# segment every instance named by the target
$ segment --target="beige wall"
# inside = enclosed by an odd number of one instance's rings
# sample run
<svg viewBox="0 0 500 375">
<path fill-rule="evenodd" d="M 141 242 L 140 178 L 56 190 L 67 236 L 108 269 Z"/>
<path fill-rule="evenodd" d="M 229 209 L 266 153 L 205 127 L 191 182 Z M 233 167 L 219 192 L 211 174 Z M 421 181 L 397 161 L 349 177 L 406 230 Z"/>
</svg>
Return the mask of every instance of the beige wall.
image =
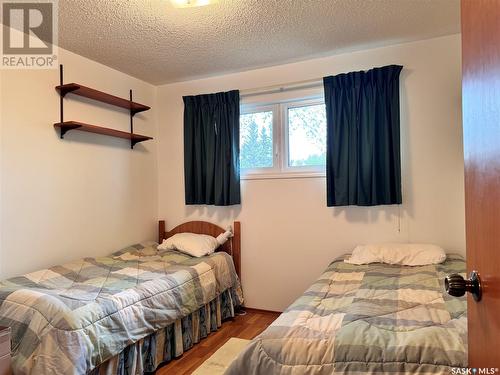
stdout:
<svg viewBox="0 0 500 375">
<path fill-rule="evenodd" d="M 79 132 L 69 132 L 64 140 L 60 140 L 52 125 L 59 120 L 59 97 L 54 88 L 59 82 L 59 70 L 2 70 L 0 74 L 0 143 L 0 210 L 1 214 L 0 249 L 0 278 L 16 275 L 85 256 L 102 255 L 139 241 L 155 238 L 157 198 L 156 140 L 140 144 L 132 151 L 127 141 Z M 95 62 L 60 49 L 59 59 L 65 66 L 65 83 L 78 82 L 126 98 L 130 89 L 134 89 L 134 99 L 152 106 L 154 110 L 136 115 L 136 128 L 139 133 L 156 136 L 155 87 Z M 65 99 L 65 119 L 82 121 L 124 130 L 129 130 L 129 117 L 126 111 L 86 100 Z"/>
<path fill-rule="evenodd" d="M 450 251 L 464 253 L 464 215 L 463 162 L 461 132 L 461 97 L 460 35 L 439 38 L 380 48 L 217 77 L 162 86 L 158 88 L 157 104 L 158 128 L 158 165 L 159 217 L 167 219 L 169 227 L 190 219 L 205 219 L 225 224 L 237 219 L 242 221 L 242 280 L 248 307 L 282 310 L 306 289 L 334 258 L 360 243 L 387 241 L 434 242 Z M 401 112 L 404 202 L 402 206 L 326 208 L 325 178 L 266 180 L 242 180 L 242 205 L 228 208 L 184 206 L 182 120 L 183 110 L 182 95 L 207 93 L 236 88 L 240 90 L 311 79 L 338 73 L 364 69 L 389 64 L 403 64 L 404 68 L 401 78 Z"/>
</svg>

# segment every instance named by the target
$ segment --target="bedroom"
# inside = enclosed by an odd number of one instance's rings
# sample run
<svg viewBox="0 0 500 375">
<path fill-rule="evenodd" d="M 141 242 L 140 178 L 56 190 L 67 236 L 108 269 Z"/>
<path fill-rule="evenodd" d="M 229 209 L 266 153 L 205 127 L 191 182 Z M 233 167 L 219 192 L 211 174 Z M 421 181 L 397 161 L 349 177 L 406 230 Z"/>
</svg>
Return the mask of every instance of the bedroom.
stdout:
<svg viewBox="0 0 500 375">
<path fill-rule="evenodd" d="M 238 350 L 227 340 L 237 331 L 250 340 L 311 288 L 333 261 L 360 245 L 383 244 L 433 244 L 467 259 L 467 271 L 459 271 L 465 278 L 474 269 L 482 275 L 484 297 L 476 304 L 468 292 L 469 345 L 463 336 L 461 357 L 446 369 L 500 368 L 494 352 L 499 330 L 495 256 L 498 198 L 498 162 L 497 79 L 496 18 L 500 13 L 499 0 L 374 1 L 265 1 L 221 0 L 205 5 L 164 0 L 146 1 L 41 1 L 52 6 L 48 29 L 36 29 L 39 19 L 18 22 L 31 2 L 2 1 L 2 68 L 0 72 L 0 277 L 3 288 L 0 325 L 10 327 L 10 351 L 0 353 L 15 373 L 35 373 L 36 356 L 60 360 L 43 341 L 48 331 L 24 330 L 9 320 L 18 313 L 9 310 L 13 292 L 41 293 L 51 286 L 58 287 L 57 301 L 80 300 L 77 310 L 89 306 L 90 296 L 107 278 L 102 261 L 84 281 L 53 266 L 72 264 L 83 258 L 118 259 L 125 265 L 117 277 L 125 282 L 136 255 L 157 257 L 135 248 L 130 255 L 115 252 L 145 241 L 163 242 L 165 233 L 186 222 L 203 221 L 217 225 L 184 228 L 217 236 L 230 227 L 233 234 L 222 247 L 232 256 L 243 290 L 244 309 L 231 311 L 232 319 L 213 323 L 207 338 L 147 365 L 135 363 L 125 370 L 105 369 L 109 373 L 140 372 L 161 363 L 157 373 L 189 373 L 210 364 L 210 359 L 220 347 Z M 327 157 L 343 157 L 325 136 L 336 124 L 327 107 L 325 78 L 393 67 L 403 66 L 393 83 L 399 87 L 390 108 L 399 110 L 399 120 L 379 122 L 400 132 L 397 142 L 378 146 L 377 152 L 395 163 L 371 169 L 373 176 L 386 176 L 387 167 L 399 177 L 389 183 L 401 189 L 401 201 L 391 195 L 393 203 L 367 202 L 329 203 L 335 191 L 326 185 L 339 176 L 327 168 Z M 239 152 L 240 177 L 231 183 L 241 189 L 240 201 L 187 204 L 189 192 L 200 185 L 195 176 L 187 181 L 186 169 L 202 136 L 189 140 L 186 130 L 194 121 L 185 117 L 198 96 L 237 90 L 239 99 L 235 124 L 242 138 L 229 145 Z M 175 318 L 159 311 L 170 309 L 166 301 L 157 301 L 151 318 L 132 319 L 138 331 L 105 354 L 91 338 L 86 353 L 79 353 L 80 368 L 72 357 L 65 369 L 41 361 L 41 373 L 105 373 L 97 367 L 159 331 L 190 315 L 214 302 L 222 292 L 207 278 L 201 305 L 178 312 Z M 37 43 L 53 46 L 51 53 L 36 51 L 35 67 L 17 48 L 24 46 L 24 25 L 35 28 L 29 43 L 51 28 Z M 26 332 L 33 332 L 41 344 L 29 349 L 29 359 L 20 354 Z M 167 265 L 185 256 L 165 249 L 174 259 L 161 258 Z M 137 278 L 137 282 L 161 277 L 153 271 Z M 304 113 L 314 120 L 314 128 L 297 119 Z M 442 280 L 435 279 L 442 297 L 449 302 Z M 110 297 L 131 286 L 125 283 L 110 291 Z M 320 373 L 306 364 L 302 373 Z M 395 255 L 400 256 L 411 247 L 403 246 Z M 64 278 L 60 286 L 48 276 Z M 166 220 L 158 235 L 158 220 Z M 220 250 L 214 256 L 227 259 Z M 234 276 L 231 288 L 238 289 Z M 136 112 L 129 105 L 139 103 Z"/>
</svg>

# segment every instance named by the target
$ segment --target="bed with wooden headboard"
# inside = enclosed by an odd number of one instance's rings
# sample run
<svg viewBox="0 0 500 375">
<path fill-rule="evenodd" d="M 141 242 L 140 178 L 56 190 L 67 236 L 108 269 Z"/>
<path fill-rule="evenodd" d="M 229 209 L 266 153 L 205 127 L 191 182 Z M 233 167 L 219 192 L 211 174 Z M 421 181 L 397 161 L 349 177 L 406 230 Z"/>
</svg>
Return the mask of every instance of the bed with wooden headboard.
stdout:
<svg viewBox="0 0 500 375">
<path fill-rule="evenodd" d="M 58 374 L 113 374 L 131 364 L 145 366 L 143 371 L 152 372 L 163 362 L 179 356 L 186 350 L 222 324 L 222 320 L 234 317 L 236 310 L 244 303 L 239 278 L 241 274 L 240 254 L 241 244 L 241 227 L 239 221 L 233 224 L 233 236 L 216 251 L 229 253 L 213 254 L 209 257 L 193 258 L 188 255 L 167 251 L 158 257 L 156 242 L 148 241 L 96 258 L 85 258 L 0 282 L 0 326 L 11 327 L 12 345 L 5 341 L 8 347 L 12 346 L 12 364 L 15 373 L 43 374 L 48 367 Z M 177 233 L 186 232 L 217 236 L 227 231 L 218 225 L 201 221 L 186 222 L 166 232 L 166 221 L 159 221 L 159 243 Z M 182 335 L 184 327 L 191 337 L 185 341 Z"/>
<path fill-rule="evenodd" d="M 189 233 L 204 234 L 216 237 L 227 230 L 213 223 L 202 221 L 190 221 L 179 225 L 168 231 L 166 229 L 166 224 L 165 220 L 159 220 L 159 226 L 158 243 L 162 244 L 162 241 L 178 233 Z M 235 221 L 233 224 L 233 236 L 224 244 L 219 247 L 216 251 L 217 253 L 222 251 L 227 253 L 232 257 L 237 275 L 241 279 L 241 225 L 239 221 Z"/>
</svg>

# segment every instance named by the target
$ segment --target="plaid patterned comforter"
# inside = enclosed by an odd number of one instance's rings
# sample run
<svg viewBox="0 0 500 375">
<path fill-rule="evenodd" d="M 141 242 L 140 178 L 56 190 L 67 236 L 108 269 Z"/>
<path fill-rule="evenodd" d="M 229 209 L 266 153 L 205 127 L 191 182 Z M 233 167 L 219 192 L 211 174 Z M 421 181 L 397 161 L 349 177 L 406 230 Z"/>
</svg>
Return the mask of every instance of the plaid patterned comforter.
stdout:
<svg viewBox="0 0 500 375">
<path fill-rule="evenodd" d="M 208 303 L 230 287 L 238 292 L 232 294 L 241 301 L 234 301 L 234 305 L 239 305 L 242 301 L 240 286 L 231 257 L 225 253 L 216 253 L 206 257 L 194 258 L 175 251 L 156 251 L 156 242 L 132 246 L 106 257 L 84 259 L 6 280 L 0 283 L 0 325 L 12 327 L 13 366 L 15 374 L 85 374 L 99 364 L 118 354 L 127 346 L 182 317 L 186 316 Z"/>
<path fill-rule="evenodd" d="M 334 261 L 320 278 L 269 327 L 262 334 L 252 341 L 227 370 L 226 375 L 312 374 L 317 375 L 346 374 L 378 374 L 382 373 L 405 374 L 451 374 L 451 367 L 463 367 L 467 366 L 466 345 L 466 299 L 449 297 L 444 291 L 443 282 L 446 274 L 466 272 L 463 257 L 451 254 L 443 264 L 414 267 L 389 265 L 385 264 L 355 265 L 344 263 L 342 258 Z"/>
</svg>

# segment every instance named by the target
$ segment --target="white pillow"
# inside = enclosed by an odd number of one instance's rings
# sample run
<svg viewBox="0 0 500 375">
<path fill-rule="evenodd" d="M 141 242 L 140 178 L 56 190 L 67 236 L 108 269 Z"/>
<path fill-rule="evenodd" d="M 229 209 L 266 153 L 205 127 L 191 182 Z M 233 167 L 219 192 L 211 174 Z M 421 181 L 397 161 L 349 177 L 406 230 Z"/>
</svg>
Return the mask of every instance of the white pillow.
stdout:
<svg viewBox="0 0 500 375">
<path fill-rule="evenodd" d="M 207 235 L 188 233 L 178 233 L 169 238 L 164 240 L 158 247 L 158 250 L 177 250 L 179 251 L 195 257 L 201 257 L 210 254 L 212 254 L 219 245 L 215 237 Z"/>
<path fill-rule="evenodd" d="M 225 243 L 232 234 L 232 230 L 228 230 L 216 238 L 209 235 L 190 233 L 178 233 L 169 238 L 164 240 L 157 248 L 159 250 L 177 250 L 179 251 L 195 257 L 200 257 L 211 254 L 221 245 Z"/>
<path fill-rule="evenodd" d="M 361 245 L 356 247 L 349 258 L 345 259 L 346 263 L 361 265 L 361 264 L 380 263 L 394 264 L 412 266 L 417 266 L 442 263 L 446 258 L 445 251 L 440 247 L 436 245 L 430 244 L 391 243 L 383 244 Z"/>
</svg>

